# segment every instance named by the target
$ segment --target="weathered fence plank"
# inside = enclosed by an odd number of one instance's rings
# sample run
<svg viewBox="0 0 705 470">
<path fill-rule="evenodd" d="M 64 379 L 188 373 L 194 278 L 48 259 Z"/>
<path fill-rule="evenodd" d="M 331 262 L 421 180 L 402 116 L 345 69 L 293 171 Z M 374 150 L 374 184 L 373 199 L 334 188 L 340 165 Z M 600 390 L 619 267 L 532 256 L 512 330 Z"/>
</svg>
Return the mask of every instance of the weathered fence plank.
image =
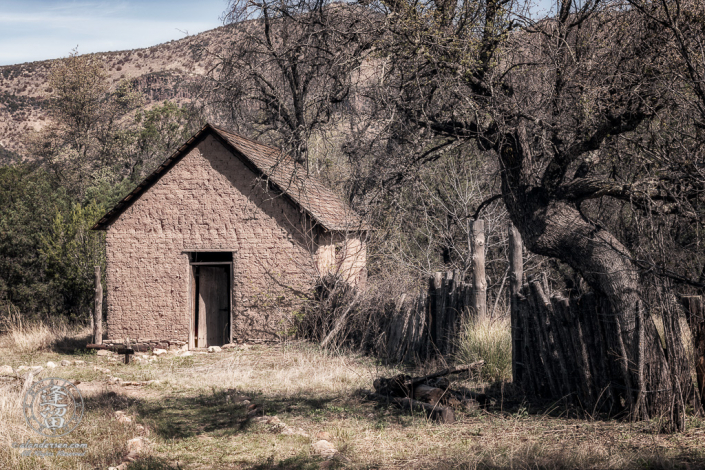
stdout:
<svg viewBox="0 0 705 470">
<path fill-rule="evenodd" d="M 485 269 L 485 242 L 484 221 L 480 219 L 472 222 L 471 231 L 472 229 L 472 254 L 473 276 L 473 286 L 474 302 L 473 307 L 477 316 L 484 317 L 486 314 L 486 289 L 487 287 Z"/>
<path fill-rule="evenodd" d="M 522 355 L 524 338 L 518 315 L 517 300 L 523 281 L 523 269 L 522 244 L 520 235 L 517 228 L 512 224 L 509 225 L 509 251 L 510 273 L 509 293 L 510 301 L 510 319 L 512 334 L 512 373 L 514 382 L 518 383 L 522 382 L 522 364 L 524 360 Z"/>
</svg>

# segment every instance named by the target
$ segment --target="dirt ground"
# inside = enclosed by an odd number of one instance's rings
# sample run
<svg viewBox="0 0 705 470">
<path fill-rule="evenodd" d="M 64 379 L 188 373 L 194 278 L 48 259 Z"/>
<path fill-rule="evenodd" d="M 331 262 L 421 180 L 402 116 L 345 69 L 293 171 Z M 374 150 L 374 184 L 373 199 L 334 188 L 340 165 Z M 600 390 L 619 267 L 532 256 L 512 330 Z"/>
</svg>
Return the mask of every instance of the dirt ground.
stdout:
<svg viewBox="0 0 705 470">
<path fill-rule="evenodd" d="M 45 367 L 38 377 L 61 377 L 78 383 L 87 408 L 82 423 L 68 436 L 48 441 L 88 443 L 84 457 L 23 457 L 13 443 L 43 441 L 25 425 L 19 399 L 24 380 L 18 372 L 0 379 L 0 468 L 27 469 L 42 468 L 217 469 L 416 468 L 705 468 L 705 422 L 691 417 L 686 433 L 662 434 L 658 422 L 629 423 L 598 416 L 577 418 L 574 410 L 563 409 L 560 404 L 533 407 L 511 395 L 511 385 L 495 386 L 488 391 L 493 398 L 487 407 L 467 412 L 456 411 L 456 422 L 447 426 L 431 422 L 421 415 L 409 415 L 392 406 L 367 400 L 363 391 L 372 389 L 373 378 L 400 372 L 363 356 L 329 353 L 305 342 L 274 346 L 256 346 L 188 355 L 170 352 L 152 360 L 144 357 L 125 366 L 115 355 L 101 356 L 87 351 L 14 353 L 7 349 L 0 350 L 0 365 Z M 476 389 L 484 388 L 473 377 L 461 376 L 457 384 Z M 136 437 L 144 444 L 126 460 Z M 47 370 L 47 361 L 59 365 Z M 128 381 L 142 384 L 124 385 Z"/>
</svg>

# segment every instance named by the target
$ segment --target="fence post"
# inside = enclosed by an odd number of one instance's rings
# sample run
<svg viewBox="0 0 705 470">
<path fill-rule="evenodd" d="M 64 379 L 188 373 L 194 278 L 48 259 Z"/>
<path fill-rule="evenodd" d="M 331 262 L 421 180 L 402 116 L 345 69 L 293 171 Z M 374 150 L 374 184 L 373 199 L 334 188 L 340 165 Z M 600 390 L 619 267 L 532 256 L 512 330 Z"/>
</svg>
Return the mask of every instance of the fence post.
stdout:
<svg viewBox="0 0 705 470">
<path fill-rule="evenodd" d="M 685 309 L 686 316 L 691 334 L 693 345 L 695 360 L 695 365 L 698 388 L 701 402 L 701 406 L 705 409 L 705 307 L 701 296 L 682 296 L 681 301 Z"/>
<path fill-rule="evenodd" d="M 473 307 L 477 316 L 482 317 L 486 316 L 486 292 L 485 255 L 485 245 L 484 220 L 474 220 L 471 227 L 472 233 L 472 251 L 473 273 Z"/>
<path fill-rule="evenodd" d="M 95 266 L 95 290 L 94 313 L 93 321 L 94 331 L 94 344 L 102 344 L 102 311 L 103 291 L 101 281 L 101 277 L 100 266 Z"/>
<path fill-rule="evenodd" d="M 522 352 L 523 332 L 520 324 L 517 304 L 523 278 L 522 241 L 518 230 L 514 225 L 510 223 L 509 228 L 509 245 L 510 279 L 509 293 L 510 299 L 510 313 L 512 344 L 512 374 L 514 383 L 520 383 L 522 379 L 522 366 L 518 364 L 523 364 Z"/>
</svg>

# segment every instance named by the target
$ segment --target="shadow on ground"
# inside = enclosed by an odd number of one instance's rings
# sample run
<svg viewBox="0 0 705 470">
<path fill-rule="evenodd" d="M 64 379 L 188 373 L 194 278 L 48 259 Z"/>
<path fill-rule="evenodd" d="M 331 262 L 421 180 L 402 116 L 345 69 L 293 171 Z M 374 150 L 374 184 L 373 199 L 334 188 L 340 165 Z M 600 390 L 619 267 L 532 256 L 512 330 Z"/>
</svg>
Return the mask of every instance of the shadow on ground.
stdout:
<svg viewBox="0 0 705 470">
<path fill-rule="evenodd" d="M 50 350 L 57 353 L 70 355 L 73 354 L 84 354 L 88 351 L 86 345 L 93 342 L 90 334 L 86 335 L 78 336 L 64 336 L 53 341 L 49 346 Z"/>
<path fill-rule="evenodd" d="M 194 396 L 169 396 L 160 401 L 137 401 L 135 408 L 138 414 L 157 434 L 166 439 L 182 439 L 205 433 L 215 433 L 221 436 L 233 435 L 247 431 L 254 418 L 265 415 L 314 415 L 324 409 L 332 399 L 317 399 L 297 397 L 255 397 L 250 404 L 229 402 L 226 392 L 216 392 Z M 247 409 L 252 403 L 256 406 L 255 410 Z"/>
</svg>

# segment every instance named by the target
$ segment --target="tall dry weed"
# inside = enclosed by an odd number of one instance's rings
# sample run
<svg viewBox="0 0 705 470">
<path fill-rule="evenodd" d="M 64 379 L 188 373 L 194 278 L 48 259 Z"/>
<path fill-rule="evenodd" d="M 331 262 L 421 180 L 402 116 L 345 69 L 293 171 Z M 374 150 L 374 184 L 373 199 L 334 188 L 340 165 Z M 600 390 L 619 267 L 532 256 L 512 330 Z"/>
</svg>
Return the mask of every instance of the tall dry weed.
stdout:
<svg viewBox="0 0 705 470">
<path fill-rule="evenodd" d="M 22 354 L 26 354 L 49 349 L 54 345 L 65 339 L 77 335 L 83 328 L 79 326 L 70 326 L 66 322 L 59 320 L 42 321 L 42 320 L 25 321 L 18 315 L 13 315 L 3 319 L 1 330 L 5 332 L 0 335 L 0 347 L 12 350 L 14 352 Z"/>
<path fill-rule="evenodd" d="M 461 328 L 456 355 L 457 360 L 464 364 L 482 360 L 486 361 L 482 371 L 483 379 L 489 381 L 500 381 L 511 380 L 512 362 L 511 326 L 509 318 L 505 316 L 496 317 L 492 318 L 488 316 L 478 317 L 467 315 L 467 319 Z"/>
</svg>

